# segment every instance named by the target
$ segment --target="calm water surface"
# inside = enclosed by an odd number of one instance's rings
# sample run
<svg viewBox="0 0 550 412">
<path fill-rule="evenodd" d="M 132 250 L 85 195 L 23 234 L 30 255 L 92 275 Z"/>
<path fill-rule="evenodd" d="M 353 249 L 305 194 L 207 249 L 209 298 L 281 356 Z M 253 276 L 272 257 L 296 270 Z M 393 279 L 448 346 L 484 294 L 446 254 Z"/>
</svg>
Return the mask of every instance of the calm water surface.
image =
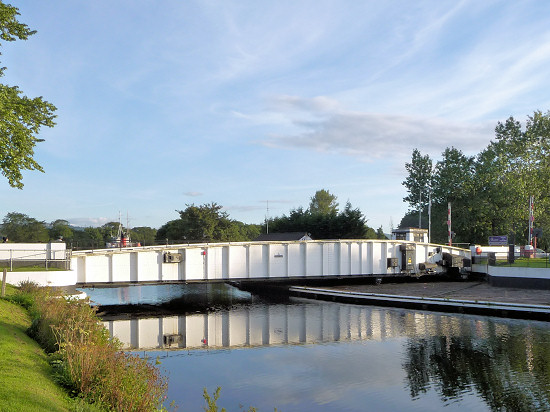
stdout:
<svg viewBox="0 0 550 412">
<path fill-rule="evenodd" d="M 550 325 L 544 322 L 512 320 L 486 317 L 352 305 L 295 299 L 284 302 L 267 302 L 228 286 L 190 287 L 173 286 L 154 290 L 114 289 L 86 290 L 96 302 L 118 303 L 116 296 L 122 296 L 124 303 L 154 302 L 175 300 L 175 305 L 168 305 L 164 315 L 104 315 L 104 325 L 130 349 L 161 360 L 161 368 L 169 379 L 168 398 L 176 401 L 181 411 L 201 411 L 204 405 L 203 387 L 212 393 L 219 385 L 222 389 L 219 404 L 229 411 L 240 411 L 254 405 L 260 411 L 330 411 L 541 411 L 550 410 Z M 174 307 L 186 307 L 179 312 Z"/>
</svg>

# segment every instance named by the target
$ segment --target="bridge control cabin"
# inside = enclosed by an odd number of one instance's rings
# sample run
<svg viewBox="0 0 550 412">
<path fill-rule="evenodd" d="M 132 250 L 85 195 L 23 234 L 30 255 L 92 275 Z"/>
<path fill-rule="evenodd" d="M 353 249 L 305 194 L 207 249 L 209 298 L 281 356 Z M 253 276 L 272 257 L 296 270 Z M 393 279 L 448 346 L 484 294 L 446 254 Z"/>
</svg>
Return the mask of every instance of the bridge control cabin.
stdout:
<svg viewBox="0 0 550 412">
<path fill-rule="evenodd" d="M 400 240 L 411 241 L 419 243 L 429 243 L 428 234 L 428 230 L 426 229 L 407 227 L 409 228 L 400 228 L 392 230 L 392 240 Z"/>
</svg>

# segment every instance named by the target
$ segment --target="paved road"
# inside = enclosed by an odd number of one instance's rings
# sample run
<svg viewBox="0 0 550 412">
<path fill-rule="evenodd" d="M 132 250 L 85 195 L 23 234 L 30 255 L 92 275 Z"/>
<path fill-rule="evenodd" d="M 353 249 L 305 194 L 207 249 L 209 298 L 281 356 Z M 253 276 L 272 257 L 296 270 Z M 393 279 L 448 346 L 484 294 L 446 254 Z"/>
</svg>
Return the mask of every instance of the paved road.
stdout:
<svg viewBox="0 0 550 412">
<path fill-rule="evenodd" d="M 343 290 L 359 292 L 384 294 L 457 299 L 527 304 L 544 305 L 550 305 L 550 290 L 542 290 L 498 287 L 490 286 L 487 282 L 471 281 L 463 282 L 435 282 L 385 283 L 378 285 L 352 285 L 332 287 L 327 289 Z"/>
</svg>

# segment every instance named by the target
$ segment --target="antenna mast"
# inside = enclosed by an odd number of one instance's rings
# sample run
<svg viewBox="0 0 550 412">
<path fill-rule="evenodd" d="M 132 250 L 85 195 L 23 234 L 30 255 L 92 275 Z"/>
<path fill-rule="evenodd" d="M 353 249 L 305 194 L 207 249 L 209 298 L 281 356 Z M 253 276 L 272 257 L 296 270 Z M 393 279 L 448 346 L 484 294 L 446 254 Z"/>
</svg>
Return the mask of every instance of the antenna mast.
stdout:
<svg viewBox="0 0 550 412">
<path fill-rule="evenodd" d="M 269 200 L 267 200 L 266 203 L 267 203 L 266 218 L 266 234 L 270 233 L 269 232 Z"/>
</svg>

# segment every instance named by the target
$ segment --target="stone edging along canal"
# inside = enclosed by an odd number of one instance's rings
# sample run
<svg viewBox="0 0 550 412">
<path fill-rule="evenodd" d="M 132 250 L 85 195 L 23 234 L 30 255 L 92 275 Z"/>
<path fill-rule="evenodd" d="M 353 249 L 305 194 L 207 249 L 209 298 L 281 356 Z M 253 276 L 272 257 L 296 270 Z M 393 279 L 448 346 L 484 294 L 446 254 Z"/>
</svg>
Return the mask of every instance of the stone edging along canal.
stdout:
<svg viewBox="0 0 550 412">
<path fill-rule="evenodd" d="M 516 303 L 474 300 L 399 295 L 340 290 L 341 289 L 320 288 L 297 286 L 290 286 L 289 291 L 291 296 L 353 304 L 383 306 L 397 307 L 410 309 L 429 310 L 445 312 L 472 314 L 512 318 L 550 321 L 550 306 L 524 303 Z"/>
</svg>

